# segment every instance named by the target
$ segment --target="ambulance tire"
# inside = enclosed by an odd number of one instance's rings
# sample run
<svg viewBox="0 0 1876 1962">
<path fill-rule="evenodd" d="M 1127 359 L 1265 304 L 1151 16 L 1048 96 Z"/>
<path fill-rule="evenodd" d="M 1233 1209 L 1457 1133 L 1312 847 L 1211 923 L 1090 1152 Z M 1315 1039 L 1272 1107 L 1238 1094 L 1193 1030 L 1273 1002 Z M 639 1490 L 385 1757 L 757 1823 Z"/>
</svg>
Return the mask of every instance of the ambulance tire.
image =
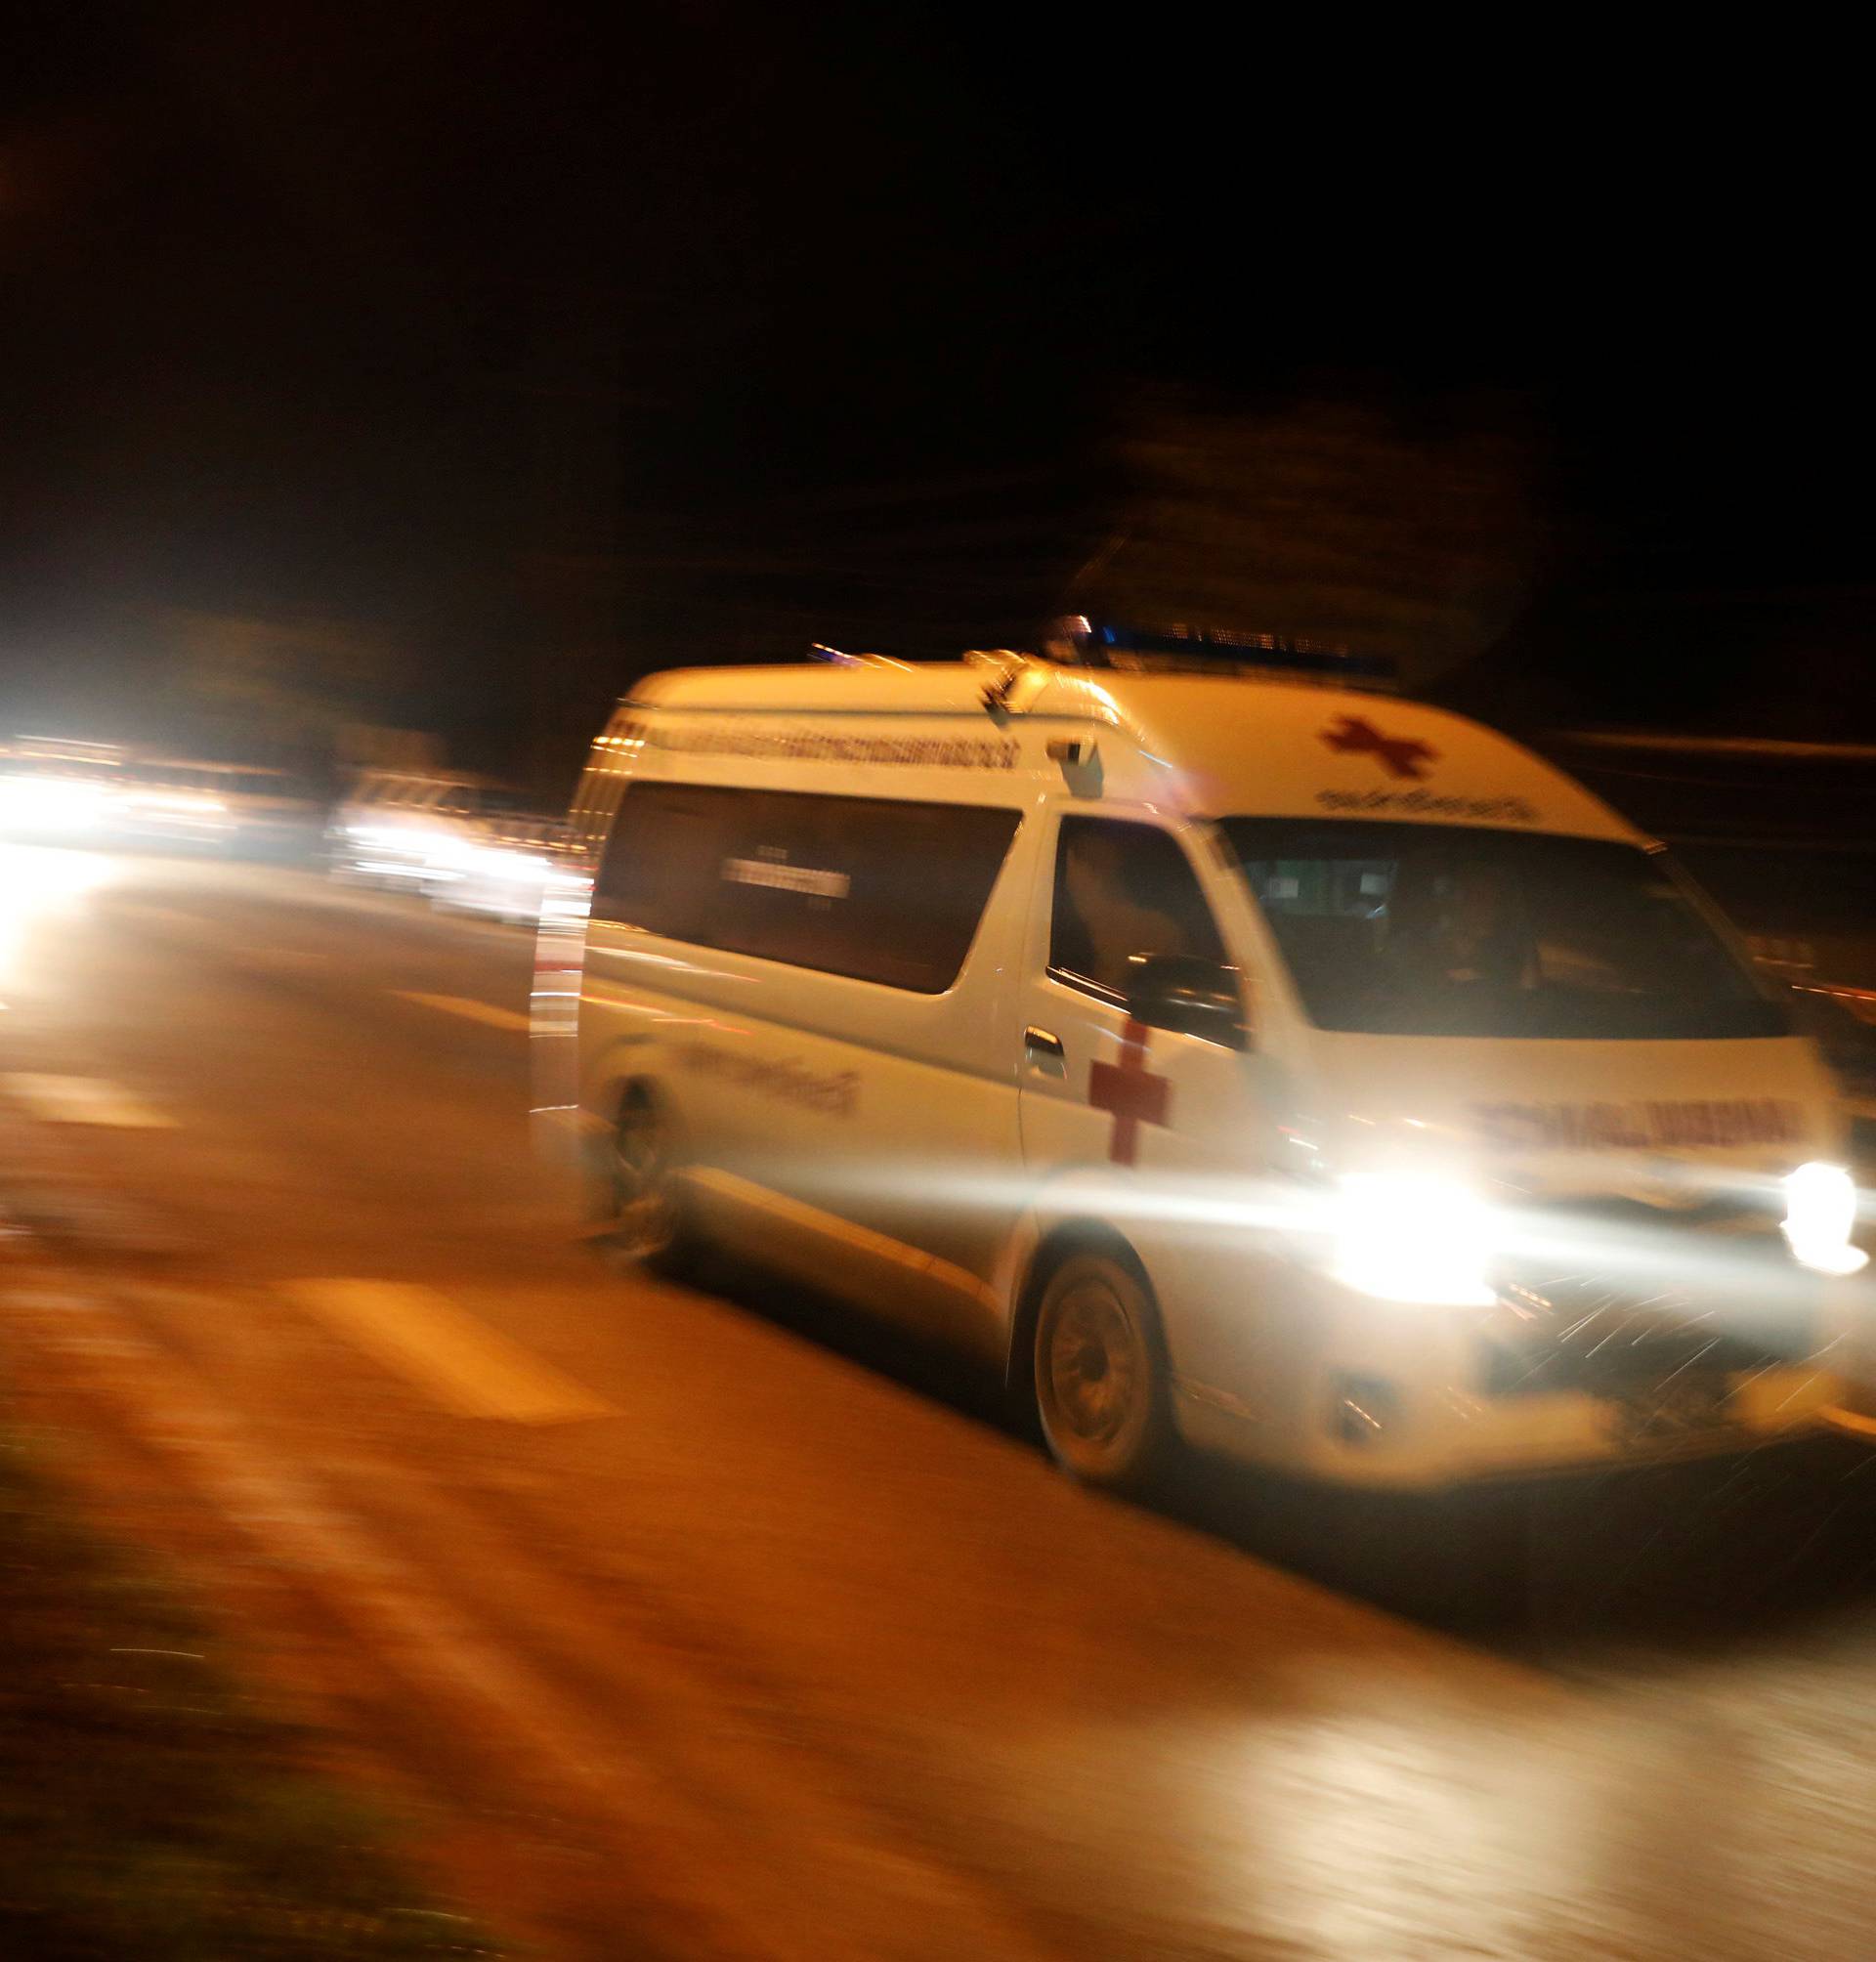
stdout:
<svg viewBox="0 0 1876 1962">
<path fill-rule="evenodd" d="M 1033 1373 L 1035 1407 L 1045 1442 L 1057 1464 L 1083 1483 L 1114 1491 L 1136 1492 L 1148 1485 L 1168 1454 L 1172 1434 L 1164 1344 L 1149 1284 L 1130 1256 L 1118 1247 L 1072 1252 L 1048 1274 L 1036 1314 Z"/>
<path fill-rule="evenodd" d="M 689 1220 L 674 1179 L 675 1158 L 672 1128 L 653 1090 L 636 1083 L 624 1091 L 611 1146 L 609 1217 L 615 1222 L 610 1238 L 614 1254 L 622 1263 L 668 1279 L 690 1274 L 702 1251 L 693 1221 Z"/>
</svg>

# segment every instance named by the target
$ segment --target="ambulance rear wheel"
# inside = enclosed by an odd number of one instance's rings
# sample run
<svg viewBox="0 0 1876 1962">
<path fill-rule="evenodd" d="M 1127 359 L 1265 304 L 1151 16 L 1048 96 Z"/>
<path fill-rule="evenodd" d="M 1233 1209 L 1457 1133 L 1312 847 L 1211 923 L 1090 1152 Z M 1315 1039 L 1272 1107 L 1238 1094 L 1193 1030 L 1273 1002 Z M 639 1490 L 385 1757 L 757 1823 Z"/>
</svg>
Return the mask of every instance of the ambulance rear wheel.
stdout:
<svg viewBox="0 0 1876 1962">
<path fill-rule="evenodd" d="M 674 1275 L 686 1269 L 696 1250 L 694 1235 L 686 1219 L 678 1187 L 671 1128 L 651 1091 L 636 1086 L 624 1095 L 609 1157 L 611 1244 L 619 1258 L 658 1274 Z"/>
<path fill-rule="evenodd" d="M 1056 1461 L 1081 1481 L 1109 1489 L 1133 1490 L 1146 1483 L 1165 1451 L 1169 1433 L 1166 1376 L 1156 1312 L 1144 1278 L 1126 1260 L 1102 1252 L 1072 1255 L 1049 1275 L 1037 1314 L 1034 1365 L 1035 1405 L 1045 1440 Z"/>
</svg>

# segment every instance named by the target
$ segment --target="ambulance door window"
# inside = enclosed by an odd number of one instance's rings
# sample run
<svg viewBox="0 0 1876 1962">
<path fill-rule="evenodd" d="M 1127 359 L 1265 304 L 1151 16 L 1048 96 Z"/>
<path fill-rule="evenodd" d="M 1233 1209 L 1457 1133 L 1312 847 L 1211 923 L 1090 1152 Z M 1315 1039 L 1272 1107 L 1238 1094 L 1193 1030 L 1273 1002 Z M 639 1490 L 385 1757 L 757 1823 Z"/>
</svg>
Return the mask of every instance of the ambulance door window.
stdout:
<svg viewBox="0 0 1876 1962">
<path fill-rule="evenodd" d="M 1139 956 L 1181 955 L 1224 964 L 1225 949 L 1192 867 L 1174 837 L 1153 826 L 1121 820 L 1069 817 L 1062 822 L 1057 848 L 1049 960 L 1050 971 L 1062 978 L 1123 997 L 1131 963 Z"/>
</svg>

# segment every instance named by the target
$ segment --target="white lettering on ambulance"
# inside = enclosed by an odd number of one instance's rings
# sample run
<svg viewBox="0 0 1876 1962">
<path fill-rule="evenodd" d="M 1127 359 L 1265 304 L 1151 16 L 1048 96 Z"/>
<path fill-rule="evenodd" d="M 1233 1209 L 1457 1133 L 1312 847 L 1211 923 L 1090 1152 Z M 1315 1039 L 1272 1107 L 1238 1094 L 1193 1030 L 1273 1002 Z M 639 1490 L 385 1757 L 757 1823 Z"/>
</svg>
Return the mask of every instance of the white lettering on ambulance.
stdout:
<svg viewBox="0 0 1876 1962">
<path fill-rule="evenodd" d="M 1011 739 L 861 735 L 746 723 L 719 723 L 697 727 L 668 726 L 644 720 L 622 725 L 618 739 L 668 751 L 838 763 L 1014 770 L 1020 758 L 1019 745 Z"/>
<path fill-rule="evenodd" d="M 851 881 L 847 874 L 747 859 L 725 859 L 722 865 L 722 876 L 726 881 L 794 892 L 831 899 L 845 898 L 849 893 Z"/>
<path fill-rule="evenodd" d="M 1691 1146 L 1730 1147 L 1743 1144 L 1793 1144 L 1804 1138 L 1803 1108 L 1787 1100 L 1746 1098 L 1633 1102 L 1558 1103 L 1479 1102 L 1471 1106 L 1482 1137 L 1491 1147 L 1507 1149 L 1658 1149 Z"/>
<path fill-rule="evenodd" d="M 693 1073 L 714 1077 L 799 1107 L 834 1117 L 850 1118 L 857 1107 L 860 1078 L 853 1070 L 828 1075 L 813 1072 L 796 1063 L 731 1051 L 698 1040 L 676 1045 L 675 1056 L 680 1065 Z"/>
<path fill-rule="evenodd" d="M 1437 817 L 1526 824 L 1536 823 L 1540 813 L 1525 800 L 1517 796 L 1469 797 L 1434 793 L 1420 789 L 1404 791 L 1386 790 L 1356 791 L 1325 789 L 1317 791 L 1317 802 L 1326 810 L 1344 814 L 1401 812 Z"/>
</svg>

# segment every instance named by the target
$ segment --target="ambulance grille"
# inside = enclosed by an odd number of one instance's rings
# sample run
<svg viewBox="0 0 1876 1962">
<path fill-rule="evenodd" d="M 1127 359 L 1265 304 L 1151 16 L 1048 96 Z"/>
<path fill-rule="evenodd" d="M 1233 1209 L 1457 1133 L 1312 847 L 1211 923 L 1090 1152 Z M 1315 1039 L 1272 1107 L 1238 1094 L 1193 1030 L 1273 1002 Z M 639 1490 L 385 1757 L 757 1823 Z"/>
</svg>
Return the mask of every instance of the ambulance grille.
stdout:
<svg viewBox="0 0 1876 1962">
<path fill-rule="evenodd" d="M 1539 1215 L 1547 1241 L 1554 1226 L 1559 1246 L 1581 1238 L 1581 1264 L 1535 1258 L 1514 1261 L 1500 1283 L 1500 1302 L 1484 1329 L 1483 1387 L 1494 1396 L 1574 1392 L 1621 1399 L 1691 1378 L 1727 1381 L 1801 1360 L 1814 1347 L 1809 1288 L 1783 1248 L 1774 1212 L 1756 1197 L 1727 1195 L 1686 1212 L 1666 1212 L 1628 1200 L 1547 1207 Z"/>
</svg>

